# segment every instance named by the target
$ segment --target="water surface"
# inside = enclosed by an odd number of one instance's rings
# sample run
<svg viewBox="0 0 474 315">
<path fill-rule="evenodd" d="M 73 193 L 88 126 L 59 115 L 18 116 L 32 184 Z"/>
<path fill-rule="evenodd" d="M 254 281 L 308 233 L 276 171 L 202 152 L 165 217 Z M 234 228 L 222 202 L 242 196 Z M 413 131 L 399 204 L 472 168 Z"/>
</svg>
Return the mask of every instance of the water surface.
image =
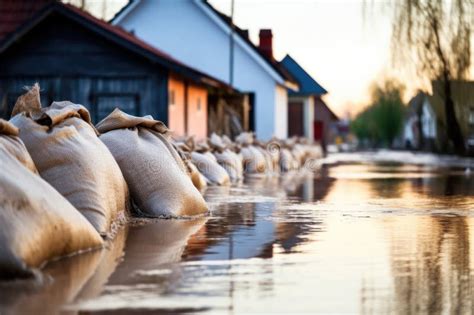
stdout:
<svg viewBox="0 0 474 315">
<path fill-rule="evenodd" d="M 89 313 L 249 313 L 338 313 L 403 314 L 472 313 L 474 309 L 474 251 L 473 244 L 474 176 L 462 168 L 456 169 L 388 164 L 339 164 L 323 168 L 315 173 L 298 173 L 272 178 L 248 178 L 242 186 L 227 188 L 210 186 L 205 194 L 213 212 L 209 218 L 184 221 L 162 221 L 125 228 L 105 251 L 95 252 L 52 264 L 46 267 L 44 283 L 28 290 L 6 290 L 1 288 L 0 303 L 6 313 L 38 310 Z"/>
</svg>

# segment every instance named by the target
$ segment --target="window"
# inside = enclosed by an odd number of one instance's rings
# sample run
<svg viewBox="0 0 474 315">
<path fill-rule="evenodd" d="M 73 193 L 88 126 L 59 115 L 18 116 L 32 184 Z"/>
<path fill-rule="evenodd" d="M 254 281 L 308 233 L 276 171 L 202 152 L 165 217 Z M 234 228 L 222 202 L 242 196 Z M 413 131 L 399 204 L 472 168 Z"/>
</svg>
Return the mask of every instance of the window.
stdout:
<svg viewBox="0 0 474 315">
<path fill-rule="evenodd" d="M 96 95 L 96 105 L 94 110 L 95 114 L 94 116 L 96 123 L 107 117 L 116 107 L 123 111 L 129 114 L 134 115 L 139 115 L 138 100 L 138 96 L 135 94 L 103 94 L 99 95 Z"/>
<path fill-rule="evenodd" d="M 199 97 L 197 100 L 197 110 L 200 111 L 201 111 L 201 100 Z"/>
<path fill-rule="evenodd" d="M 169 105 L 171 106 L 175 105 L 175 92 L 174 90 L 170 90 L 169 93 Z"/>
</svg>

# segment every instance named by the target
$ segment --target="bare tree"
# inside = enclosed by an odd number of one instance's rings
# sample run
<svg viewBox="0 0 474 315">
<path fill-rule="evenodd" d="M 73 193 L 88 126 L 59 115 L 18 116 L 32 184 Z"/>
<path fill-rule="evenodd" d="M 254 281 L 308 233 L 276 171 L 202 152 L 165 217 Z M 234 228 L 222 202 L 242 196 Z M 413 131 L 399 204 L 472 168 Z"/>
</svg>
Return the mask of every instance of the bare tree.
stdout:
<svg viewBox="0 0 474 315">
<path fill-rule="evenodd" d="M 471 64 L 471 34 L 474 18 L 474 0 L 392 0 L 391 5 L 394 14 L 392 38 L 392 53 L 395 61 L 399 61 L 401 65 L 410 66 L 415 66 L 424 79 L 441 82 L 443 87 L 442 95 L 443 99 L 447 130 L 447 137 L 454 147 L 456 153 L 463 154 L 465 150 L 464 140 L 456 114 L 450 82 L 454 80 L 462 80 L 468 77 Z"/>
</svg>

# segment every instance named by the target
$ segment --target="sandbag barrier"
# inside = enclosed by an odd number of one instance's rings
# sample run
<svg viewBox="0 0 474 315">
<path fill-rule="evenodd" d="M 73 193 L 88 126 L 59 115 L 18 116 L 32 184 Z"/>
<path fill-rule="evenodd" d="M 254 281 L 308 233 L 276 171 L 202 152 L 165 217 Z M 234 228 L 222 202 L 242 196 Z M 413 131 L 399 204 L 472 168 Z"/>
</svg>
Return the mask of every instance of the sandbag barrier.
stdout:
<svg viewBox="0 0 474 315">
<path fill-rule="evenodd" d="M 17 100 L 9 122 L 0 119 L 0 252 L 0 279 L 23 277 L 29 277 L 50 260 L 103 246 L 104 238 L 113 236 L 112 232 L 117 223 L 125 222 L 130 215 L 159 218 L 179 218 L 207 214 L 209 209 L 201 193 L 207 185 L 229 185 L 241 182 L 245 175 L 254 174 L 272 176 L 302 168 L 314 168 L 316 160 L 322 157 L 321 147 L 302 139 L 293 138 L 285 140 L 273 139 L 267 142 L 258 141 L 253 133 L 242 133 L 233 141 L 226 136 L 211 135 L 209 139 L 197 142 L 192 138 L 173 139 L 169 130 L 163 123 L 150 116 L 138 117 L 127 114 L 117 109 L 95 126 L 91 124 L 90 114 L 85 107 L 68 101 L 54 102 L 48 107 L 41 107 L 39 85 L 36 84 Z"/>
</svg>

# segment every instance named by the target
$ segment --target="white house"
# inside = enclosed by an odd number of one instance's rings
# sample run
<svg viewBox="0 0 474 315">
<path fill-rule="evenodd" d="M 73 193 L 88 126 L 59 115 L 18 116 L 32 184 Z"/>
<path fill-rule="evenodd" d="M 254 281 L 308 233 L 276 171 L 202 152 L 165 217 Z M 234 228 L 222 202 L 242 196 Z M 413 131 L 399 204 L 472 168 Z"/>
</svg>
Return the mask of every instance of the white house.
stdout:
<svg viewBox="0 0 474 315">
<path fill-rule="evenodd" d="M 421 149 L 434 147 L 437 137 L 437 117 L 429 98 L 427 94 L 420 92 L 410 100 L 408 108 L 408 114 L 406 118 L 403 132 L 404 144 L 407 148 L 416 148 Z M 421 121 L 421 125 L 423 140 L 423 148 L 420 142 L 420 133 L 419 129 Z"/>
<path fill-rule="evenodd" d="M 242 92 L 253 93 L 253 111 L 254 127 L 258 138 L 267 139 L 273 136 L 286 139 L 288 133 L 287 118 L 288 95 L 287 88 L 298 90 L 298 86 L 289 74 L 273 59 L 272 50 L 272 37 L 271 30 L 261 30 L 259 48 L 250 42 L 245 31 L 236 27 L 232 30 L 230 19 L 215 9 L 208 2 L 200 0 L 178 1 L 156 0 L 132 0 L 110 21 L 115 25 L 119 25 L 154 46 L 193 67 L 226 82 Z"/>
</svg>

